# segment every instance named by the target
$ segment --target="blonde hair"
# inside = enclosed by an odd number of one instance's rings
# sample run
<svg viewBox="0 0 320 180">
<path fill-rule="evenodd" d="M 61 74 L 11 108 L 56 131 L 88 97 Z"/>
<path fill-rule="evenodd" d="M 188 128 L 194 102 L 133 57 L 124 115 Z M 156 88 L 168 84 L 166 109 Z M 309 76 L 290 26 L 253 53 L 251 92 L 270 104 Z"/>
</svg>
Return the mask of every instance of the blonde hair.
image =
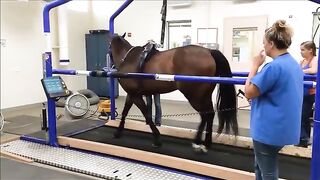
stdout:
<svg viewBox="0 0 320 180">
<path fill-rule="evenodd" d="M 265 38 L 269 41 L 275 42 L 274 43 L 277 49 L 285 49 L 289 48 L 292 42 L 291 37 L 292 39 L 293 33 L 292 29 L 288 24 L 287 25 L 285 20 L 277 20 L 270 28 L 266 29 L 265 34 Z"/>
</svg>

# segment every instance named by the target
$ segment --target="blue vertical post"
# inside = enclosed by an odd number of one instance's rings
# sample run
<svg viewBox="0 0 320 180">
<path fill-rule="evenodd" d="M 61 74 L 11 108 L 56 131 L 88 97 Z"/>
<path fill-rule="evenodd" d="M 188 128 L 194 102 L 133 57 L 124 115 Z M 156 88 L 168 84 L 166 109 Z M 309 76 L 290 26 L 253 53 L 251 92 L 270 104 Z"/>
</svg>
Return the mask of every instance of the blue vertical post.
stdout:
<svg viewBox="0 0 320 180">
<path fill-rule="evenodd" d="M 46 49 L 44 54 L 45 62 L 45 76 L 47 77 L 51 77 L 52 75 L 52 55 L 51 51 L 52 51 L 51 45 L 50 26 L 50 18 L 49 20 L 50 15 L 49 13 L 52 8 L 59 6 L 68 2 L 72 0 L 57 0 L 47 4 L 44 8 L 43 13 L 43 19 L 44 33 L 46 41 Z M 56 112 L 55 101 L 52 99 L 48 99 L 47 107 L 48 115 L 48 123 L 49 141 L 49 145 L 56 146 L 58 146 L 57 139 L 56 117 Z"/>
<path fill-rule="evenodd" d="M 114 34 L 114 19 L 128 6 L 134 1 L 132 0 L 126 0 L 124 4 L 118 9 L 116 11 L 110 18 L 109 21 L 109 31 L 113 36 Z M 114 92 L 115 86 L 115 81 L 113 76 L 111 76 L 110 79 L 110 84 L 109 88 L 111 104 L 111 119 L 114 120 L 115 120 L 115 96 Z"/>
<path fill-rule="evenodd" d="M 124 4 L 121 6 L 120 7 L 110 18 L 109 21 L 109 28 L 110 34 L 111 32 L 113 36 L 114 32 L 114 20 L 129 4 L 130 6 L 130 2 L 131 4 L 133 0 L 126 0 Z"/>
<path fill-rule="evenodd" d="M 314 180 L 319 180 L 320 178 L 320 63 L 318 63 L 318 68 L 316 80 L 317 84 L 316 85 L 316 90 L 315 109 L 315 113 L 313 129 L 313 137 L 312 146 L 311 173 L 311 179 Z M 320 62 L 320 48 L 319 48 L 318 55 L 318 62 Z M 319 47 L 320 47 L 320 39 L 319 41 Z"/>
</svg>

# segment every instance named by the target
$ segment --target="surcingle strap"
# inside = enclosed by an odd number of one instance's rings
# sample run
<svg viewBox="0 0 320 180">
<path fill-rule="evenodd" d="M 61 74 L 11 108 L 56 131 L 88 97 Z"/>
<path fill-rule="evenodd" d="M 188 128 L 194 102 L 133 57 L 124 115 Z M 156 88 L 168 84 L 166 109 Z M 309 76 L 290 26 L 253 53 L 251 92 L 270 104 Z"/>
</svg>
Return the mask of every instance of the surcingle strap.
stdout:
<svg viewBox="0 0 320 180">
<path fill-rule="evenodd" d="M 141 55 L 140 58 L 139 68 L 140 72 L 143 72 L 145 63 L 154 55 L 158 52 L 160 51 L 156 49 L 156 43 L 153 41 L 149 41 L 146 45 L 142 46 L 144 47 L 144 50 Z"/>
</svg>

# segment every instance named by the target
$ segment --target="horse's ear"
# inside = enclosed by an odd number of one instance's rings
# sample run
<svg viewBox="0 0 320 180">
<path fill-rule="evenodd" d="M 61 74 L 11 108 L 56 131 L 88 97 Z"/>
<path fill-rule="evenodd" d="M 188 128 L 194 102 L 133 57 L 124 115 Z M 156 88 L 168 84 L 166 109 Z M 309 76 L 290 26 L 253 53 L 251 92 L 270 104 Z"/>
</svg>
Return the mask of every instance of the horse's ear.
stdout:
<svg viewBox="0 0 320 180">
<path fill-rule="evenodd" d="M 126 31 L 122 36 L 122 38 L 125 38 L 126 34 Z"/>
</svg>

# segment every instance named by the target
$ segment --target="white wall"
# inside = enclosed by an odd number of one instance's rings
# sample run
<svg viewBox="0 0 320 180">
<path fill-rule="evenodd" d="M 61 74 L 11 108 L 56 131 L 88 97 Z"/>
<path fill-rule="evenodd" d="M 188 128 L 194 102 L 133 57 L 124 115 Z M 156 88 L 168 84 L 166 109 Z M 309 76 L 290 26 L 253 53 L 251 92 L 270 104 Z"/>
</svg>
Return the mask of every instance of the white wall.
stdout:
<svg viewBox="0 0 320 180">
<path fill-rule="evenodd" d="M 153 39 L 160 44 L 161 30 L 161 15 L 160 13 L 162 5 L 162 1 L 133 1 L 115 20 L 115 32 L 119 34 L 126 32 L 132 33 L 132 37 L 127 37 L 127 40 L 133 45 L 140 45 L 144 44 L 148 39 Z M 192 27 L 207 27 L 208 21 L 208 14 L 209 10 L 208 1 L 194 1 L 191 8 L 177 8 L 169 7 L 167 14 L 167 20 L 192 20 Z M 107 21 L 113 12 L 123 4 L 124 0 L 116 6 L 113 4 L 116 2 L 104 1 L 93 1 L 93 9 L 94 17 L 96 18 L 94 26 L 98 28 L 109 26 Z M 161 98 L 165 99 L 169 99 L 180 100 L 186 101 L 185 97 L 179 92 L 175 90 L 175 92 L 162 95 Z M 192 43 L 196 43 L 196 39 L 197 29 L 193 29 L 192 35 L 193 33 Z M 119 90 L 119 96 L 125 96 L 126 92 L 120 87 Z M 97 10 L 94 8 L 97 7 Z"/>
<path fill-rule="evenodd" d="M 42 59 L 41 55 L 44 49 L 45 45 L 44 41 L 41 35 L 42 31 L 42 5 L 41 1 L 24 2 L 12 1 L 1 1 L 1 39 L 6 40 L 6 45 L 1 47 L 1 109 L 6 108 L 41 102 L 45 99 L 44 93 L 42 89 L 40 80 L 42 77 Z"/>
<path fill-rule="evenodd" d="M 1 1 L 1 39 L 6 39 L 6 45 L 1 48 L 1 109 L 42 102 L 45 98 L 40 82 L 42 75 L 42 68 L 41 55 L 44 51 L 45 45 L 43 37 L 42 10 L 44 3 L 37 1 L 22 2 L 18 1 Z M 257 1 L 252 3 L 234 4 L 230 1 L 196 1 L 194 0 L 192 6 L 183 8 L 168 8 L 167 20 L 192 20 L 192 43 L 196 43 L 197 28 L 203 28 L 207 27 L 214 28 L 219 28 L 218 37 L 218 42 L 223 48 L 223 20 L 225 17 L 240 16 L 247 16 L 268 15 L 270 24 L 279 19 L 285 19 L 289 21 L 293 27 L 295 32 L 291 52 L 296 58 L 300 58 L 299 50 L 299 46 L 302 41 L 309 40 L 311 36 L 312 26 L 312 13 L 319 5 L 308 1 Z M 118 1 L 90 1 L 88 11 L 78 11 L 78 8 L 67 9 L 68 23 L 68 31 L 69 53 L 71 61 L 70 65 L 63 67 L 58 65 L 57 61 L 54 62 L 54 67 L 70 69 L 86 69 L 85 50 L 85 40 L 84 35 L 90 29 L 109 29 L 108 21 L 111 15 L 124 1 Z M 136 45 L 141 45 L 151 38 L 160 42 L 161 20 L 160 10 L 162 5 L 162 1 L 140 1 L 136 0 L 115 19 L 115 31 L 119 33 L 132 32 L 132 37 L 128 39 L 131 44 Z M 86 78 L 82 77 L 64 76 L 69 88 L 74 90 L 81 89 L 86 87 Z M 53 46 L 59 46 L 57 39 L 57 25 L 58 23 L 55 10 L 51 13 L 52 17 L 51 26 Z M 185 100 L 182 94 L 175 92 L 161 96 L 165 99 Z M 53 50 L 54 59 L 57 60 L 59 53 L 59 47 Z M 120 89 L 120 95 L 126 95 L 124 91 Z M 292 14 L 292 18 L 288 17 Z"/>
<path fill-rule="evenodd" d="M 92 18 L 91 3 L 87 1 L 70 1 L 65 6 L 61 6 L 57 8 L 64 8 L 63 10 L 67 11 L 66 16 L 68 24 L 67 25 L 68 49 L 70 61 L 70 64 L 66 66 L 57 66 L 57 68 L 62 69 L 69 69 L 86 70 L 86 63 L 85 40 L 85 34 L 89 34 L 89 30 L 92 25 Z M 75 91 L 81 89 L 85 89 L 87 86 L 86 76 L 63 76 L 63 80 L 64 79 L 69 89 Z M 55 25 L 60 26 L 59 22 Z"/>
<path fill-rule="evenodd" d="M 276 20 L 281 19 L 285 19 L 293 27 L 294 33 L 293 42 L 291 46 L 290 51 L 297 59 L 300 59 L 300 43 L 307 40 L 311 40 L 312 28 L 312 19 L 313 21 L 312 13 L 318 6 L 317 4 L 307 0 L 302 1 L 257 1 L 253 3 L 248 3 L 234 4 L 230 2 L 212 1 L 210 4 L 210 15 L 209 13 L 210 21 L 210 26 L 219 27 L 219 43 L 223 48 L 223 37 L 221 32 L 223 32 L 223 19 L 227 17 L 242 16 L 252 16 L 267 15 L 269 18 L 269 26 L 271 26 Z M 291 14 L 292 18 L 288 18 Z"/>
<path fill-rule="evenodd" d="M 213 28 L 218 27 L 218 42 L 220 45 L 220 50 L 223 50 L 223 22 L 225 17 L 244 16 L 254 16 L 267 15 L 269 18 L 269 25 L 272 25 L 273 22 L 279 19 L 285 19 L 291 24 L 294 29 L 295 34 L 293 38 L 293 42 L 290 51 L 297 59 L 300 59 L 299 46 L 302 41 L 309 40 L 311 37 L 312 25 L 312 13 L 317 8 L 317 4 L 306 0 L 304 1 L 258 1 L 246 3 L 234 3 L 231 1 L 196 1 L 194 0 L 191 7 L 176 8 L 168 7 L 167 20 L 192 20 L 192 43 L 196 43 L 197 35 L 197 28 Z M 160 38 L 161 21 L 160 8 L 161 10 L 162 1 L 134 1 L 115 20 L 115 32 L 121 33 L 128 32 L 132 32 L 132 37 L 126 39 L 133 45 L 141 45 L 149 39 L 155 39 L 158 43 Z M 101 1 L 97 2 L 93 1 L 93 4 L 99 4 L 95 7 L 104 7 L 97 11 L 93 10 L 95 21 L 94 27 L 108 27 L 106 20 L 109 19 L 110 13 L 116 10 L 115 2 Z M 177 92 L 167 94 L 160 96 L 164 99 L 185 100 L 182 94 Z M 119 95 L 126 95 L 126 93 L 120 88 Z M 103 13 L 99 12 L 105 7 L 105 12 Z M 124 1 L 117 4 L 118 8 Z M 292 18 L 288 17 L 292 14 Z"/>
<path fill-rule="evenodd" d="M 43 35 L 42 13 L 45 2 L 41 1 L 31 1 L 27 2 L 15 1 L 1 1 L 1 39 L 6 39 L 6 45 L 1 47 L 1 109 L 38 103 L 42 102 L 46 100 L 40 81 L 42 77 L 42 59 L 41 55 L 45 49 L 45 43 Z M 91 27 L 92 19 L 91 2 L 84 2 L 88 4 L 87 11 L 79 11 L 79 6 L 73 5 L 84 1 L 78 2 L 73 1 L 64 6 L 66 10 L 68 24 L 67 29 L 69 45 L 69 54 L 71 62 L 68 66 L 59 66 L 58 60 L 59 56 L 58 26 L 57 13 L 56 8 L 50 11 L 50 21 L 52 38 L 53 54 L 53 68 L 78 69 L 86 69 L 85 46 L 85 35 Z M 86 88 L 86 77 L 63 76 L 69 89 L 76 90 Z"/>
</svg>

